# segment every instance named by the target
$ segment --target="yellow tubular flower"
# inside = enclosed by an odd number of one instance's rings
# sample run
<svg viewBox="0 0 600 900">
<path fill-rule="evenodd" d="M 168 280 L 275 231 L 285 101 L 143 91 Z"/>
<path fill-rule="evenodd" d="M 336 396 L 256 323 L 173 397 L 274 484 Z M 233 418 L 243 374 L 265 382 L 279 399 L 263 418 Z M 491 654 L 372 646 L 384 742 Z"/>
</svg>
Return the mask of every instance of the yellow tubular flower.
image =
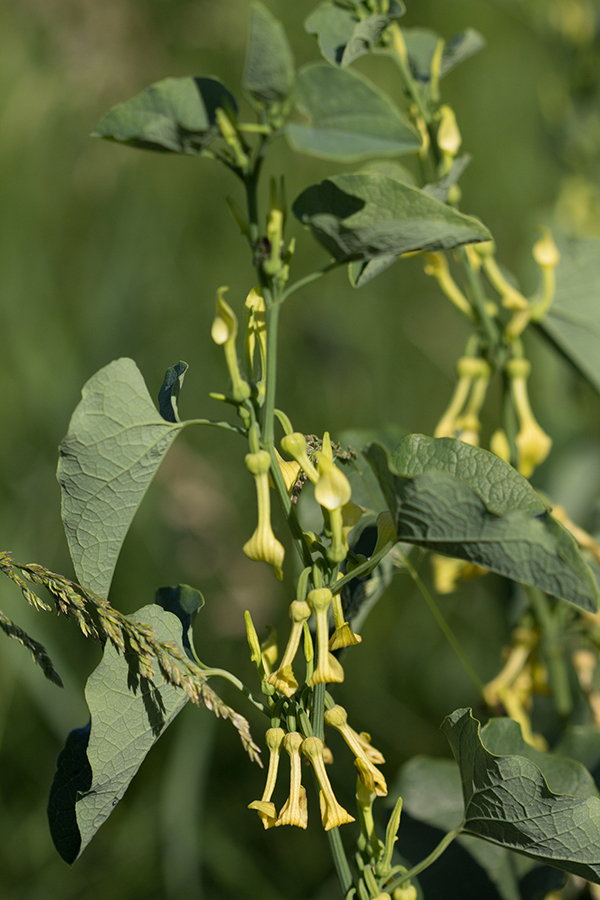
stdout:
<svg viewBox="0 0 600 900">
<path fill-rule="evenodd" d="M 510 448 L 507 436 L 503 429 L 497 429 L 492 435 L 490 439 L 490 449 L 493 453 L 506 462 L 510 462 Z"/>
<path fill-rule="evenodd" d="M 303 829 L 307 828 L 308 817 L 306 792 L 301 783 L 301 766 L 300 749 L 303 743 L 302 735 L 298 732 L 293 732 L 285 735 L 283 745 L 290 757 L 290 793 L 288 799 L 282 808 L 275 824 L 276 826 L 287 825 L 294 825 Z"/>
<path fill-rule="evenodd" d="M 266 744 L 270 755 L 266 782 L 261 801 L 254 801 L 247 807 L 257 811 L 265 829 L 269 829 L 275 825 L 277 817 L 275 807 L 271 800 L 276 781 L 279 763 L 281 747 L 285 736 L 283 728 L 269 728 L 265 735 Z"/>
<path fill-rule="evenodd" d="M 320 786 L 320 800 L 321 816 L 323 827 L 327 831 L 334 827 L 355 821 L 353 817 L 339 804 L 335 796 L 326 771 L 323 756 L 323 743 L 319 738 L 309 737 L 302 742 L 302 752 L 309 760 L 313 767 Z"/>
<path fill-rule="evenodd" d="M 243 546 L 243 552 L 251 559 L 257 561 L 265 561 L 274 567 L 275 574 L 279 581 L 283 578 L 282 568 L 285 552 L 283 545 L 276 538 L 271 527 L 270 509 L 269 478 L 270 456 L 268 452 L 263 450 L 245 455 L 245 465 L 254 476 L 257 493 L 258 519 L 257 527 L 253 535 Z"/>
<path fill-rule="evenodd" d="M 475 321 L 475 314 L 470 303 L 458 286 L 451 275 L 446 257 L 441 252 L 427 252 L 423 254 L 425 263 L 424 270 L 425 274 L 436 278 L 440 288 L 450 301 L 463 313 L 472 321 Z"/>
<path fill-rule="evenodd" d="M 344 618 L 343 610 L 341 602 L 341 598 L 339 594 L 334 594 L 332 601 L 332 607 L 335 626 L 335 631 L 329 642 L 329 650 L 332 651 L 354 645 L 358 644 L 362 641 L 362 637 L 354 633 L 349 624 Z"/>
<path fill-rule="evenodd" d="M 266 679 L 267 683 L 272 684 L 287 697 L 292 697 L 298 688 L 298 683 L 293 673 L 292 664 L 298 649 L 303 630 L 304 623 L 308 620 L 312 612 L 311 608 L 307 602 L 295 600 L 290 604 L 290 617 L 292 621 L 292 626 L 286 648 L 277 670 Z"/>
<path fill-rule="evenodd" d="M 536 262 L 542 271 L 543 285 L 542 297 L 533 305 L 531 312 L 531 321 L 540 321 L 546 314 L 554 298 L 556 285 L 555 270 L 559 263 L 561 256 L 549 230 L 544 228 L 542 237 L 533 247 L 533 255 Z"/>
<path fill-rule="evenodd" d="M 236 341 L 238 330 L 238 322 L 234 312 L 224 299 L 224 293 L 229 289 L 226 287 L 220 287 L 217 292 L 216 313 L 211 330 L 212 339 L 218 345 L 222 345 L 224 349 L 226 362 L 232 383 L 232 397 L 239 404 L 250 397 L 250 387 L 242 376 L 239 366 L 236 350 Z"/>
<path fill-rule="evenodd" d="M 457 372 L 459 379 L 449 406 L 437 425 L 434 433 L 434 437 L 456 437 L 457 429 L 460 430 L 459 421 L 468 398 L 474 381 L 485 380 L 481 387 L 487 387 L 487 381 L 491 374 L 489 364 L 481 358 L 469 357 L 463 357 L 458 360 L 457 367 Z M 479 403 L 479 394 L 476 399 Z M 466 423 L 463 416 L 463 425 Z"/>
<path fill-rule="evenodd" d="M 552 447 L 552 440 L 543 430 L 534 418 L 529 401 L 526 383 L 531 367 L 527 359 L 516 358 L 509 361 L 506 368 L 510 379 L 514 402 L 519 422 L 519 431 L 516 437 L 516 443 L 519 454 L 519 471 L 524 477 L 529 478 L 537 466 L 541 464 L 547 457 Z"/>
<path fill-rule="evenodd" d="M 307 453 L 305 436 L 295 431 L 294 433 L 286 435 L 281 439 L 280 445 L 283 451 L 292 457 L 301 467 L 309 479 L 315 484 L 319 479 L 319 475 L 316 469 L 310 460 Z"/>
<path fill-rule="evenodd" d="M 318 660 L 316 669 L 306 683 L 311 687 L 321 683 L 341 683 L 344 679 L 344 671 L 337 659 L 329 652 L 328 617 L 328 612 L 332 599 L 332 592 L 327 588 L 321 588 L 310 591 L 307 598 L 308 602 L 315 613 Z"/>
<path fill-rule="evenodd" d="M 448 171 L 459 150 L 462 140 L 453 110 L 448 105 L 442 105 L 439 111 L 440 117 L 440 122 L 437 134 L 437 141 L 438 147 L 442 150 Z"/>
<path fill-rule="evenodd" d="M 345 741 L 356 757 L 359 774 L 364 783 L 379 796 L 386 796 L 388 792 L 385 778 L 368 756 L 358 735 L 347 723 L 347 715 L 343 707 L 337 705 L 326 711 L 324 718 L 325 723 L 334 728 L 341 734 Z M 363 765 L 358 765 L 359 760 Z"/>
</svg>

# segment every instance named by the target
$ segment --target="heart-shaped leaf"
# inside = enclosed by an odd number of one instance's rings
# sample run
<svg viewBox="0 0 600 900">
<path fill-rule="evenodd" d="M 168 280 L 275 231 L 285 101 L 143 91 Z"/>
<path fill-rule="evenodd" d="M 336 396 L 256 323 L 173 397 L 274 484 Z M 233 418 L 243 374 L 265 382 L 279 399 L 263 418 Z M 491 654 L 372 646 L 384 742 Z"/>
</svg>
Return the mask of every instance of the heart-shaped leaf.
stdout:
<svg viewBox="0 0 600 900">
<path fill-rule="evenodd" d="M 139 369 L 131 359 L 123 358 L 110 363 L 93 376 L 82 388 L 82 399 L 73 413 L 67 434 L 60 446 L 57 476 L 61 489 L 61 513 L 70 552 L 79 583 L 100 597 L 107 597 L 119 552 L 134 515 L 171 444 L 183 426 L 180 422 L 167 421 L 157 412 Z"/>
<path fill-rule="evenodd" d="M 363 76 L 351 71 L 318 63 L 305 66 L 298 74 L 296 86 L 296 109 L 305 121 L 288 123 L 286 133 L 290 144 L 295 150 L 322 158 L 346 162 L 356 161 L 372 156 L 394 156 L 417 151 L 421 145 L 420 136 L 388 96 Z"/>
<path fill-rule="evenodd" d="M 460 768 L 464 805 L 463 831 L 523 854 L 531 858 L 579 876 L 595 883 L 600 883 L 600 799 L 583 791 L 575 796 L 553 791 L 539 766 L 523 756 L 495 755 L 487 750 L 479 733 L 479 724 L 468 709 L 461 709 L 448 716 L 442 727 Z"/>
<path fill-rule="evenodd" d="M 199 77 L 166 78 L 150 86 L 133 98 L 115 106 L 102 117 L 93 135 L 140 148 L 158 151 L 197 155 L 202 153 L 219 134 L 216 124 L 216 110 L 223 107 L 236 113 L 237 105 L 234 97 L 221 81 L 215 78 Z"/>
</svg>

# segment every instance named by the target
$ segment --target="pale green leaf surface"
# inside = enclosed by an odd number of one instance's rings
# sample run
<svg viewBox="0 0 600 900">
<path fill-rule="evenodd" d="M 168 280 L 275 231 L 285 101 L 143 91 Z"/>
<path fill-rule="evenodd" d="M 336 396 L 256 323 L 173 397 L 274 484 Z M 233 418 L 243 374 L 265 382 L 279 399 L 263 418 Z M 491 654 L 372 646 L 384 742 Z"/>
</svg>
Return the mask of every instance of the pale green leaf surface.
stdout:
<svg viewBox="0 0 600 900">
<path fill-rule="evenodd" d="M 167 78 L 150 86 L 136 96 L 113 107 L 101 119 L 93 135 L 144 149 L 198 155 L 217 137 L 216 118 L 216 108 L 227 107 L 235 112 L 237 108 L 235 98 L 219 79 L 203 77 L 183 77 L 179 78 Z"/>
<path fill-rule="evenodd" d="M 155 684 L 151 683 L 136 673 L 135 656 L 128 653 L 121 655 L 110 645 L 106 645 L 102 661 L 87 681 L 85 694 L 91 717 L 91 732 L 86 754 L 94 776 L 90 789 L 76 804 L 77 823 L 81 836 L 81 853 L 121 799 L 148 752 L 167 727 L 188 701 L 187 695 L 180 689 L 166 683 L 155 665 Z M 182 647 L 182 626 L 176 615 L 153 604 L 140 610 L 131 617 L 135 620 L 151 626 L 161 642 L 171 641 Z"/>
<path fill-rule="evenodd" d="M 294 86 L 295 68 L 292 52 L 282 24 L 270 12 L 262 3 L 253 3 L 251 7 L 249 40 L 242 87 L 257 100 L 268 105 L 283 99 L 288 96 Z"/>
<path fill-rule="evenodd" d="M 490 236 L 488 230 L 475 218 L 461 214 L 417 189 L 376 172 L 359 172 L 333 176 L 317 185 L 310 186 L 295 201 L 293 210 L 298 219 L 311 230 L 315 238 L 339 261 L 367 260 L 419 250 L 437 250 L 453 248 L 462 244 L 488 240 Z"/>
<path fill-rule="evenodd" d="M 556 272 L 556 294 L 549 312 L 539 326 L 573 363 L 596 389 L 600 392 L 600 239 L 590 238 L 574 240 L 561 245 L 561 260 Z"/>
<path fill-rule="evenodd" d="M 111 363 L 94 375 L 83 387 L 81 400 L 72 416 L 68 432 L 61 444 L 57 476 L 61 489 L 61 513 L 70 553 L 79 582 L 98 596 L 106 599 L 121 546 L 134 515 L 162 460 L 182 425 L 165 421 L 156 410 L 141 374 L 132 359 L 122 358 Z"/>
<path fill-rule="evenodd" d="M 584 798 L 552 792 L 538 766 L 522 756 L 495 756 L 484 747 L 479 734 L 479 723 L 471 716 L 471 711 L 462 709 L 455 712 L 445 720 L 442 729 L 448 739 L 460 769 L 465 812 L 463 829 L 468 833 L 516 851 L 538 861 L 580 876 L 600 884 L 600 801 L 595 795 Z"/>
<path fill-rule="evenodd" d="M 528 481 L 518 471 L 491 452 L 452 438 L 435 438 L 418 434 L 406 436 L 392 453 L 392 462 L 397 473 L 408 478 L 430 471 L 442 471 L 453 475 L 473 490 L 484 502 L 489 511 L 499 516 L 518 509 L 536 515 L 544 512 L 546 507 Z"/>
<path fill-rule="evenodd" d="M 536 515 L 517 509 L 498 515 L 492 513 L 474 490 L 449 472 L 433 470 L 408 478 L 400 475 L 391 463 L 384 447 L 373 443 L 362 452 L 374 470 L 392 516 L 399 540 L 418 545 L 452 557 L 461 558 L 516 581 L 536 587 L 554 596 L 562 598 L 585 610 L 596 611 L 598 602 L 598 590 L 590 570 L 579 552 L 572 536 L 546 512 Z"/>
<path fill-rule="evenodd" d="M 327 62 L 344 67 L 348 65 L 361 56 L 375 49 L 385 28 L 394 20 L 405 13 L 404 5 L 392 0 L 387 14 L 374 14 L 362 19 L 352 10 L 330 2 L 323 3 L 314 10 L 305 22 L 306 31 L 317 36 L 320 50 Z"/>
<path fill-rule="evenodd" d="M 421 139 L 413 127 L 387 95 L 363 76 L 353 71 L 316 63 L 304 67 L 298 74 L 296 86 L 296 109 L 304 121 L 287 123 L 286 132 L 290 144 L 294 150 L 323 158 L 345 162 L 361 160 L 371 156 L 394 156 L 419 150 Z"/>
<path fill-rule="evenodd" d="M 166 683 L 155 662 L 153 682 L 140 675 L 137 655 L 128 649 L 123 655 L 107 642 L 100 664 L 88 679 L 85 694 L 91 718 L 89 727 L 72 731 L 57 762 L 57 769 L 51 789 L 48 810 L 51 833 L 58 851 L 67 862 L 72 863 L 78 858 L 121 799 L 150 749 L 189 699 L 182 690 Z M 142 608 L 130 617 L 137 623 L 151 626 L 158 640 L 191 651 L 191 627 L 193 619 L 204 601 L 198 591 L 183 585 L 173 588 L 161 588 L 156 595 L 157 603 Z"/>
</svg>

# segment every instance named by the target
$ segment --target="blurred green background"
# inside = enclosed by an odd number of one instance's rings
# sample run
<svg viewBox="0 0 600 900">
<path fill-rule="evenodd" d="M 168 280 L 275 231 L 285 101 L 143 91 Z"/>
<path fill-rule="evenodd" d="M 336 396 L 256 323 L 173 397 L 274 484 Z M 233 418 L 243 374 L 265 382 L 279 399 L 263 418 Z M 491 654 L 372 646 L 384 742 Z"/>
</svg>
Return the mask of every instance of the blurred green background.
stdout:
<svg viewBox="0 0 600 900">
<path fill-rule="evenodd" d="M 211 161 L 143 153 L 88 137 L 104 110 L 167 75 L 216 74 L 237 94 L 244 61 L 249 0 L 2 0 L 0 15 L 0 548 L 66 574 L 72 572 L 58 513 L 57 449 L 86 378 L 119 355 L 135 359 L 155 396 L 167 367 L 184 358 L 190 365 L 180 405 L 184 417 L 223 415 L 207 392 L 227 388 L 222 355 L 209 338 L 216 287 L 228 283 L 230 303 L 239 305 L 254 282 L 246 247 L 222 200 L 227 192 L 241 203 L 238 185 Z M 336 897 L 327 846 L 315 815 L 308 833 L 282 828 L 265 834 L 246 804 L 262 794 L 264 775 L 248 761 L 231 726 L 188 706 L 149 756 L 125 798 L 72 870 L 57 856 L 48 834 L 45 807 L 56 758 L 68 732 L 88 719 L 82 690 L 101 653 L 69 623 L 28 609 L 9 582 L 0 585 L 0 607 L 47 646 L 66 686 L 62 692 L 45 681 L 24 650 L 0 636 L 0 897 L 4 900 L 93 900 L 97 898 L 323 900 Z M 571 233 L 600 235 L 598 7 L 590 0 L 409 0 L 404 25 L 434 28 L 447 38 L 470 25 L 482 31 L 489 46 L 444 81 L 445 100 L 454 107 L 471 164 L 462 180 L 463 211 L 480 216 L 496 237 L 500 259 L 531 291 L 536 283 L 529 250 L 540 223 Z M 452 391 L 454 366 L 468 332 L 415 259 L 397 264 L 358 292 L 341 271 L 294 296 L 283 313 L 278 403 L 305 434 L 394 425 L 408 432 L 431 433 Z M 170 452 L 127 537 L 110 596 L 127 613 L 150 602 L 158 585 L 185 582 L 200 588 L 208 600 L 195 629 L 201 658 L 253 681 L 243 631 L 243 609 L 250 608 L 258 627 L 273 623 L 285 637 L 288 596 L 266 567 L 246 560 L 240 549 L 255 525 L 253 485 L 241 465 L 244 445 L 227 434 L 188 430 Z M 364 643 L 346 658 L 346 682 L 337 693 L 357 728 L 369 731 L 388 759 L 389 781 L 401 762 L 415 753 L 448 754 L 438 725 L 455 707 L 478 704 L 473 688 L 405 575 L 397 577 L 364 628 Z M 531 386 L 536 414 L 555 441 L 554 453 L 535 478 L 586 527 L 597 527 L 599 398 L 535 337 L 528 346 L 535 365 Z M 490 576 L 441 599 L 441 605 L 483 680 L 495 674 L 508 631 L 506 587 Z M 289 196 L 341 167 L 296 155 L 281 141 L 267 164 L 267 175 L 286 171 Z M 269 0 L 269 8 L 285 22 L 298 64 L 317 58 L 317 47 L 302 27 L 313 0 Z M 293 275 L 299 278 L 327 258 L 295 222 L 289 223 L 299 242 Z M 333 775 L 341 801 L 351 806 L 352 767 L 334 742 L 340 762 Z M 391 63 L 363 59 L 356 66 L 395 92 Z M 249 719 L 259 740 L 265 725 L 227 687 L 214 686 Z M 498 424 L 490 415 L 485 436 Z"/>
</svg>

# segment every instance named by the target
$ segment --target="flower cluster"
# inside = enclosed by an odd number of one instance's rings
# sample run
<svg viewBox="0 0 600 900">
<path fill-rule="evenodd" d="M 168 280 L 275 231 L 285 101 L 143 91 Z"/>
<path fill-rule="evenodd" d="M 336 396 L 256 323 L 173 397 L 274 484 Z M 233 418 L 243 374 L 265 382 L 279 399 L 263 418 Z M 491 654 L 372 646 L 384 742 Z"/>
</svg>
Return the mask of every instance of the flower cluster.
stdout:
<svg viewBox="0 0 600 900">
<path fill-rule="evenodd" d="M 267 776 L 262 798 L 249 804 L 248 808 L 257 811 L 265 829 L 286 825 L 293 825 L 305 829 L 308 821 L 306 791 L 302 783 L 302 754 L 312 766 L 319 787 L 321 821 L 326 831 L 355 820 L 337 800 L 326 771 L 326 748 L 322 740 L 312 735 L 305 736 L 297 731 L 286 732 L 280 727 L 273 727 L 266 732 L 266 744 L 269 751 L 269 760 Z M 369 790 L 380 796 L 387 796 L 387 786 L 383 775 L 376 765 L 385 761 L 380 752 L 371 746 L 369 737 L 366 733 L 359 734 L 347 724 L 347 714 L 341 706 L 334 706 L 325 713 L 325 723 L 339 731 L 354 754 L 360 782 Z M 272 799 L 277 777 L 282 747 L 288 753 L 290 760 L 290 787 L 288 797 L 278 815 Z"/>
</svg>

